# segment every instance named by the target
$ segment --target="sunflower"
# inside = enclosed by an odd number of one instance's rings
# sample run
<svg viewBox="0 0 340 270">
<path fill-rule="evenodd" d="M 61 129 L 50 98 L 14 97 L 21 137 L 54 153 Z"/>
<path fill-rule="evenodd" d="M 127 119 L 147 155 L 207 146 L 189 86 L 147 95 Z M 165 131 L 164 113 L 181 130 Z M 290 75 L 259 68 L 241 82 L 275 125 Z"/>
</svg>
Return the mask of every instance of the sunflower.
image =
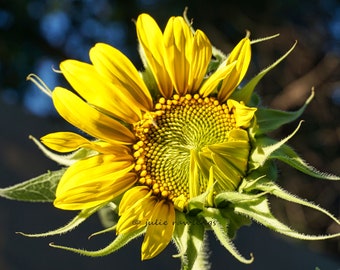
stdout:
<svg viewBox="0 0 340 270">
<path fill-rule="evenodd" d="M 299 111 L 287 113 L 260 107 L 259 98 L 253 91 L 260 79 L 286 57 L 293 49 L 295 45 L 283 56 L 244 85 L 240 85 L 251 61 L 251 44 L 273 38 L 251 41 L 249 32 L 227 56 L 213 47 L 208 38 L 202 31 L 193 29 L 186 16 L 170 17 L 163 32 L 152 17 L 143 13 L 135 20 L 140 53 L 145 69 L 140 73 L 125 55 L 110 45 L 98 43 L 89 52 L 91 64 L 73 60 L 66 60 L 60 64 L 60 71 L 74 90 L 57 87 L 52 91 L 35 75 L 29 75 L 30 79 L 51 96 L 56 109 L 63 118 L 81 131 L 82 135 L 72 132 L 58 132 L 49 134 L 41 138 L 42 144 L 33 138 L 38 145 L 48 156 L 68 167 L 45 175 L 41 179 L 53 179 L 57 186 L 53 199 L 54 207 L 66 210 L 80 210 L 80 214 L 66 226 L 51 232 L 29 236 L 46 236 L 69 231 L 94 213 L 108 208 L 117 214 L 114 224 L 103 232 L 115 230 L 117 237 L 110 245 L 100 251 L 87 251 L 51 244 L 53 246 L 92 256 L 102 256 L 117 250 L 133 239 L 144 234 L 141 250 L 142 261 L 156 256 L 173 240 L 179 251 L 183 269 L 201 269 L 205 263 L 204 247 L 205 231 L 212 230 L 223 246 L 242 262 L 249 263 L 253 261 L 252 255 L 248 260 L 239 254 L 231 241 L 239 227 L 250 223 L 252 219 L 278 232 L 296 238 L 309 240 L 333 238 L 340 235 L 313 236 L 298 233 L 283 224 L 272 215 L 267 198 L 267 193 L 314 209 L 326 214 L 338 224 L 338 220 L 322 208 L 288 193 L 275 183 L 277 176 L 273 160 L 278 159 L 309 175 L 330 180 L 339 180 L 338 176 L 322 174 L 304 162 L 286 143 L 297 131 L 301 123 L 291 135 L 280 141 L 269 138 L 266 134 L 282 125 L 298 118 L 311 100 L 314 92 Z M 28 184 L 42 190 L 40 177 Z"/>
<path fill-rule="evenodd" d="M 67 210 L 78 210 L 87 209 L 108 203 L 120 195 L 124 193 L 119 206 L 119 221 L 117 227 L 117 234 L 124 234 L 146 226 L 146 230 L 142 248 L 142 259 L 151 259 L 166 247 L 171 240 L 175 224 L 175 211 L 186 212 L 189 200 L 207 191 L 210 178 L 216 179 L 216 183 L 211 191 L 215 194 L 227 190 L 231 191 L 237 188 L 246 171 L 250 147 L 247 131 L 256 110 L 234 100 L 228 98 L 244 76 L 249 64 L 251 54 L 249 37 L 245 37 L 235 48 L 226 62 L 210 78 L 205 78 L 212 55 L 212 46 L 204 33 L 198 30 L 193 33 L 183 17 L 171 17 L 163 34 L 153 18 L 146 14 L 141 14 L 136 21 L 137 33 L 141 47 L 141 51 L 157 85 L 151 91 L 133 64 L 118 50 L 108 45 L 100 43 L 95 45 L 89 52 L 92 65 L 74 60 L 66 60 L 59 65 L 61 71 L 76 93 L 61 87 L 55 88 L 52 94 L 54 105 L 60 115 L 73 125 L 97 140 L 91 141 L 78 134 L 67 132 L 52 133 L 41 138 L 42 142 L 51 149 L 61 152 L 68 152 L 83 148 L 88 148 L 98 153 L 78 161 L 70 166 L 60 180 L 56 192 L 55 207 Z M 166 225 L 149 225 L 161 220 L 166 221 Z M 212 94 L 221 83 L 218 95 Z"/>
</svg>

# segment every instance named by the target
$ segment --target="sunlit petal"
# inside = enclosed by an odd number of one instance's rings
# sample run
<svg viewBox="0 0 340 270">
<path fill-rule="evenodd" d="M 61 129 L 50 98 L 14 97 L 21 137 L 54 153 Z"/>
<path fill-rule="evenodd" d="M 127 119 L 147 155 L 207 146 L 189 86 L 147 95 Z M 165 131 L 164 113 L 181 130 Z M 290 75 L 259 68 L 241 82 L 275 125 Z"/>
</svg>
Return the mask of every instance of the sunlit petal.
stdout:
<svg viewBox="0 0 340 270">
<path fill-rule="evenodd" d="M 248 69 L 250 63 L 251 57 L 251 47 L 249 38 L 246 37 L 240 41 L 230 54 L 227 60 L 226 65 L 230 64 L 236 61 L 236 65 L 235 67 L 227 78 L 223 80 L 220 90 L 218 94 L 218 98 L 221 102 L 225 102 L 234 90 L 240 83 L 244 77 Z"/>
<path fill-rule="evenodd" d="M 153 18 L 147 14 L 141 14 L 138 18 L 136 24 L 137 34 L 141 47 L 142 51 L 146 58 L 148 66 L 151 70 L 154 76 L 158 86 L 159 90 L 164 97 L 170 97 L 173 92 L 173 87 L 172 82 L 165 68 L 164 58 L 166 57 L 166 53 L 165 48 L 163 42 L 163 37 L 162 32 L 157 24 Z"/>
<path fill-rule="evenodd" d="M 131 62 L 125 55 L 115 48 L 103 43 L 97 43 L 90 51 L 90 58 L 96 70 L 120 89 L 120 94 L 126 98 L 127 100 L 130 95 L 129 101 L 144 111 L 148 111 L 152 109 L 152 99 L 149 91 L 137 70 Z"/>
<path fill-rule="evenodd" d="M 176 91 L 179 95 L 183 95 L 187 94 L 190 69 L 190 61 L 192 54 L 193 35 L 189 27 L 186 23 L 182 17 L 171 17 L 168 22 L 165 29 L 164 34 L 164 41 L 166 53 L 166 59 L 165 64 L 173 84 Z"/>
<path fill-rule="evenodd" d="M 236 122 L 236 126 L 239 127 L 247 128 L 250 126 L 251 120 L 252 120 L 257 109 L 253 107 L 251 107 L 245 106 L 245 105 L 234 100 L 229 99 L 227 102 L 229 109 L 234 111 L 233 112 L 235 117 Z"/>
<path fill-rule="evenodd" d="M 74 94 L 64 88 L 58 87 L 53 91 L 52 96 L 54 104 L 59 114 L 63 116 L 63 118 L 78 128 L 79 128 L 95 138 L 103 139 L 105 141 L 110 141 L 114 143 L 119 142 L 130 144 L 134 142 L 134 136 L 129 129 L 124 126 L 117 121 L 98 111 L 86 103 Z"/>
<path fill-rule="evenodd" d="M 90 104 L 99 108 L 107 114 L 115 116 L 129 123 L 133 123 L 139 120 L 141 116 L 140 106 L 135 105 L 133 97 L 128 93 L 124 94 L 120 85 L 115 85 L 108 80 L 103 80 L 92 65 L 74 60 L 65 60 L 60 65 L 60 69 L 65 77 L 71 85 L 79 94 L 82 97 Z"/>
<path fill-rule="evenodd" d="M 121 216 L 122 215 L 132 207 L 136 202 L 145 197 L 148 197 L 150 194 L 150 188 L 149 188 L 146 186 L 137 186 L 127 191 L 124 195 L 119 205 L 119 213 L 117 213 Z"/>
<path fill-rule="evenodd" d="M 203 84 L 198 93 L 204 97 L 205 97 L 212 93 L 217 87 L 221 81 L 222 80 L 229 76 L 234 69 L 236 64 L 236 62 L 234 62 L 230 64 L 223 67 L 219 69 L 210 76 Z"/>
<path fill-rule="evenodd" d="M 125 145 L 119 144 L 115 144 L 102 141 L 91 141 L 80 135 L 72 132 L 57 132 L 51 133 L 46 135 L 41 138 L 41 141 L 48 147 L 56 151 L 64 153 L 67 152 L 71 152 L 76 150 L 80 148 L 86 148 L 94 150 L 100 153 L 112 154 L 121 156 L 126 155 L 131 155 L 130 149 Z"/>
<path fill-rule="evenodd" d="M 207 68 L 211 60 L 212 52 L 212 48 L 209 40 L 203 32 L 199 30 L 197 30 L 194 35 L 194 39 L 192 41 L 192 47 L 191 52 L 192 50 L 191 56 L 189 61 L 190 63 L 190 71 L 188 81 L 188 92 L 192 93 L 198 90 L 200 86 L 207 71 Z"/>
<path fill-rule="evenodd" d="M 147 222 L 148 224 L 147 229 L 142 246 L 142 260 L 150 259 L 158 255 L 169 243 L 172 237 L 173 232 L 174 228 L 175 216 L 175 212 L 174 207 L 172 203 L 161 200 L 155 206 L 149 221 Z"/>
<path fill-rule="evenodd" d="M 87 209 L 109 201 L 123 192 L 134 184 L 137 179 L 135 173 L 128 173 L 133 167 L 133 160 L 120 160 L 111 155 L 97 155 L 77 162 L 69 167 L 59 182 L 56 192 L 56 199 L 53 204 L 58 208 L 69 210 L 74 210 Z"/>
<path fill-rule="evenodd" d="M 146 226 L 146 223 L 151 216 L 157 202 L 157 198 L 149 194 L 143 198 L 134 203 L 132 207 L 127 210 L 120 218 L 117 224 L 117 229 L 116 227 L 117 234 L 121 234 L 128 233 L 132 231 L 138 230 L 138 229 Z M 136 189 L 135 192 L 139 192 Z"/>
</svg>

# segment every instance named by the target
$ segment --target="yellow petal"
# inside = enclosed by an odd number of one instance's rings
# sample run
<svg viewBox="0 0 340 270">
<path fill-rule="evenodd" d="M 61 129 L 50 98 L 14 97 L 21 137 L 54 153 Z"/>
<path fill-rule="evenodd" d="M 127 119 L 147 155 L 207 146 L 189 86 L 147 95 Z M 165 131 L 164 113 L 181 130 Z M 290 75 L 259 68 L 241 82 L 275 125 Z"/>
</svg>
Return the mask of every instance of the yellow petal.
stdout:
<svg viewBox="0 0 340 270">
<path fill-rule="evenodd" d="M 114 198 L 122 193 L 132 186 L 137 181 L 137 177 L 135 173 L 129 173 L 133 167 L 133 160 L 120 160 L 111 155 L 97 155 L 77 162 L 69 167 L 64 174 L 59 183 L 56 192 L 56 198 L 54 202 L 55 207 L 67 210 L 75 210 L 86 209 L 97 206 L 103 203 L 110 201 Z"/>
<path fill-rule="evenodd" d="M 170 78 L 167 72 L 165 67 L 164 58 L 166 54 L 164 45 L 163 41 L 163 36 L 161 31 L 159 27 L 153 18 L 147 14 L 141 14 L 138 18 L 136 24 L 137 35 L 140 43 L 142 52 L 145 56 L 148 66 L 151 70 L 154 76 L 158 86 L 159 90 L 164 97 L 168 98 L 172 96 L 173 90 L 173 86 Z"/>
<path fill-rule="evenodd" d="M 200 188 L 201 188 L 200 184 L 200 179 L 199 167 L 195 158 L 194 150 L 195 151 L 197 151 L 193 149 L 191 150 L 190 151 L 190 166 L 188 182 L 189 192 L 189 198 L 193 198 L 199 195 L 201 192 Z"/>
<path fill-rule="evenodd" d="M 61 152 L 69 152 L 74 151 L 81 147 L 89 147 L 90 143 L 90 141 L 78 134 L 70 132 L 58 132 L 54 133 L 51 133 L 46 135 L 41 138 L 41 141 L 48 147 L 56 151 Z"/>
<path fill-rule="evenodd" d="M 55 106 L 59 114 L 70 123 L 92 136 L 106 141 L 115 143 L 116 142 L 130 144 L 134 142 L 134 136 L 129 129 L 110 117 L 98 111 L 94 108 L 87 104 L 73 93 L 61 87 L 57 87 L 52 94 L 52 98 Z"/>
<path fill-rule="evenodd" d="M 150 196 L 151 193 L 148 193 L 145 197 L 140 199 L 120 217 L 116 228 L 117 234 L 122 234 L 131 232 L 139 229 L 146 226 L 146 221 L 150 218 L 156 204 L 157 200 L 156 196 Z M 133 191 L 137 192 L 136 190 Z"/>
<path fill-rule="evenodd" d="M 164 34 L 164 41 L 166 52 L 166 62 L 165 60 L 166 67 L 173 84 L 176 91 L 179 95 L 184 95 L 187 93 L 188 87 L 190 68 L 190 61 L 189 56 L 191 59 L 192 51 L 193 36 L 189 27 L 183 18 L 184 17 L 171 17 L 168 22 L 165 29 Z"/>
<path fill-rule="evenodd" d="M 86 148 L 94 150 L 100 153 L 103 153 L 122 156 L 131 155 L 130 149 L 126 145 L 109 143 L 101 141 L 91 141 L 85 138 L 78 134 L 70 132 L 57 132 L 51 133 L 46 135 L 41 138 L 41 140 L 45 145 L 53 150 L 60 152 L 71 152 L 76 150 L 80 148 Z"/>
<path fill-rule="evenodd" d="M 188 82 L 188 92 L 192 93 L 199 89 L 207 70 L 207 68 L 211 60 L 212 53 L 212 49 L 211 44 L 209 40 L 203 32 L 198 29 L 195 33 L 194 38 L 192 44 L 192 53 L 189 61 L 190 63 L 190 70 Z"/>
<path fill-rule="evenodd" d="M 227 99 L 227 104 L 230 110 L 232 110 L 235 118 L 236 123 L 236 127 L 248 128 L 250 125 L 251 121 L 253 118 L 257 109 L 253 107 L 248 107 L 243 104 L 238 102 L 234 100 L 229 99 L 228 101 Z"/>
<path fill-rule="evenodd" d="M 137 186 L 127 191 L 124 195 L 119 205 L 119 216 L 123 215 L 126 211 L 132 207 L 136 202 L 145 197 L 151 196 L 150 195 L 150 188 L 146 186 Z"/>
<path fill-rule="evenodd" d="M 131 96 L 129 101 L 145 111 L 148 111 L 152 109 L 152 98 L 149 91 L 137 70 L 128 58 L 118 50 L 104 43 L 97 43 L 90 51 L 90 58 L 95 68 L 100 74 L 104 76 L 114 84 L 119 85 L 120 90 L 124 96 Z"/>
<path fill-rule="evenodd" d="M 169 243 L 171 241 L 174 228 L 175 214 L 173 203 L 165 200 L 160 200 L 155 206 L 150 219 L 148 222 L 147 229 L 142 246 L 142 260 L 150 259 L 158 255 Z"/>
<path fill-rule="evenodd" d="M 67 60 L 60 63 L 60 68 L 64 76 L 75 90 L 90 104 L 98 108 L 99 108 L 107 114 L 117 117 L 128 123 L 134 123 L 141 119 L 141 114 L 140 107 L 136 106 L 132 101 L 134 100 L 130 94 L 122 91 L 122 87 L 113 84 L 108 80 L 103 79 L 92 65 L 74 60 Z"/>
<path fill-rule="evenodd" d="M 212 93 L 217 87 L 221 80 L 222 80 L 228 76 L 233 70 L 236 64 L 236 62 L 234 62 L 221 68 L 214 72 L 203 84 L 198 93 L 204 97 L 205 97 Z"/>
<path fill-rule="evenodd" d="M 218 185 L 224 190 L 231 190 L 235 189 L 240 184 L 241 178 L 245 175 L 247 168 L 248 164 L 248 160 L 250 149 L 250 145 L 247 131 L 240 129 L 235 129 L 230 131 L 228 141 L 223 143 L 216 144 L 208 146 L 208 149 L 212 152 L 212 156 L 213 160 L 217 167 L 214 168 L 213 174 L 222 177 L 217 177 Z"/>
<path fill-rule="evenodd" d="M 244 77 L 248 69 L 250 63 L 251 57 L 251 47 L 249 37 L 245 37 L 247 38 L 242 39 L 232 51 L 229 56 L 227 60 L 226 65 L 227 65 L 236 61 L 236 66 L 227 78 L 223 80 L 222 85 L 218 94 L 218 98 L 221 102 L 225 102 L 235 89 L 240 83 Z"/>
</svg>

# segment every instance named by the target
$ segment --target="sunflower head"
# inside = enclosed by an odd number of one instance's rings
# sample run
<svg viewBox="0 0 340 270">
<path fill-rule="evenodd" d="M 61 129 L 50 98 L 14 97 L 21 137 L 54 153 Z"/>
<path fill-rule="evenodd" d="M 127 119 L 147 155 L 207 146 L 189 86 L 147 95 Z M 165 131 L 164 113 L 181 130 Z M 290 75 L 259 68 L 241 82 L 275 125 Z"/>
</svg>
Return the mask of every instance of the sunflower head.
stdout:
<svg viewBox="0 0 340 270">
<path fill-rule="evenodd" d="M 172 201 L 176 209 L 183 212 L 190 199 L 195 197 L 207 191 L 210 179 L 215 179 L 216 183 L 211 191 L 215 194 L 225 190 L 235 190 L 246 172 L 250 146 L 246 128 L 254 116 L 255 108 L 248 108 L 248 112 L 244 114 L 240 113 L 244 106 L 235 101 L 229 100 L 228 104 L 220 103 L 216 97 L 203 97 L 198 94 L 181 96 L 176 94 L 170 99 L 160 98 L 156 104 L 154 112 L 146 113 L 141 121 L 136 124 L 134 128 L 138 141 L 133 146 L 136 163 L 135 169 L 139 175 L 139 184 L 149 186 L 155 195 L 160 196 L 160 198 Z M 214 171 L 213 175 L 209 176 L 211 167 Z"/>
<path fill-rule="evenodd" d="M 163 32 L 152 17 L 141 13 L 136 22 L 137 33 L 144 70 L 139 72 L 129 60 L 118 50 L 106 44 L 98 43 L 90 51 L 91 64 L 69 59 L 61 63 L 60 70 L 75 91 L 57 87 L 51 92 L 34 74 L 28 77 L 52 97 L 56 109 L 63 118 L 88 135 L 84 136 L 71 132 L 51 133 L 41 138 L 42 143 L 34 139 L 40 148 L 50 157 L 67 168 L 53 174 L 57 186 L 53 199 L 54 206 L 66 210 L 81 210 L 80 214 L 70 223 L 64 227 L 39 236 L 68 232 L 96 211 L 113 213 L 114 219 L 110 227 L 102 232 L 116 230 L 117 236 L 109 246 L 99 251 L 88 251 L 53 245 L 57 247 L 92 256 L 101 256 L 115 251 L 133 239 L 143 234 L 142 259 L 150 259 L 159 254 L 172 239 L 177 247 L 182 261 L 183 269 L 203 269 L 204 261 L 203 247 L 205 231 L 212 230 L 223 246 L 242 262 L 249 263 L 253 260 L 252 255 L 248 260 L 238 253 L 231 241 L 238 228 L 254 220 L 278 232 L 300 239 L 324 239 L 337 236 L 308 236 L 296 232 L 280 222 L 272 215 L 266 196 L 270 194 L 321 211 L 339 224 L 338 220 L 322 208 L 290 194 L 276 184 L 276 171 L 273 160 L 281 160 L 307 174 L 324 179 L 339 180 L 337 176 L 322 174 L 304 162 L 286 143 L 297 131 L 300 126 L 287 138 L 277 141 L 265 135 L 282 125 L 298 118 L 313 97 L 313 93 L 300 110 L 288 113 L 259 107 L 254 89 L 261 78 L 287 56 L 295 45 L 284 55 L 273 64 L 245 83 L 241 84 L 246 74 L 251 58 L 251 46 L 257 41 L 251 41 L 248 33 L 227 56 L 213 48 L 208 38 L 202 31 L 193 29 L 186 17 L 171 17 Z M 71 152 L 65 156 L 50 151 L 44 146 L 61 153 Z"/>
</svg>

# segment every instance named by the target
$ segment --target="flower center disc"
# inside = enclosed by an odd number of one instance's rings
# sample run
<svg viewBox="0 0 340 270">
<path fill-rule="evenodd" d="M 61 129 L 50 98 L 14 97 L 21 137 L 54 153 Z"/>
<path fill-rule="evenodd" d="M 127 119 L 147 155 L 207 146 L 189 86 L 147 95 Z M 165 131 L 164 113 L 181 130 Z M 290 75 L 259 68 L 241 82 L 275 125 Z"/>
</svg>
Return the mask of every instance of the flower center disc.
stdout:
<svg viewBox="0 0 340 270">
<path fill-rule="evenodd" d="M 139 173 L 139 183 L 150 187 L 155 195 L 174 201 L 178 198 L 186 202 L 190 199 L 189 192 L 190 154 L 192 150 L 199 151 L 203 150 L 206 146 L 224 142 L 228 140 L 228 135 L 230 130 L 235 129 L 235 117 L 226 104 L 221 104 L 214 98 L 204 98 L 197 94 L 193 95 L 188 94 L 183 97 L 175 95 L 170 99 L 160 98 L 159 102 L 155 105 L 155 110 L 144 114 L 144 119 L 139 122 L 135 125 L 135 131 L 136 135 L 139 140 L 134 146 L 136 162 L 135 170 Z M 208 180 L 206 178 L 205 183 L 201 184 L 202 194 L 205 190 Z"/>
</svg>

